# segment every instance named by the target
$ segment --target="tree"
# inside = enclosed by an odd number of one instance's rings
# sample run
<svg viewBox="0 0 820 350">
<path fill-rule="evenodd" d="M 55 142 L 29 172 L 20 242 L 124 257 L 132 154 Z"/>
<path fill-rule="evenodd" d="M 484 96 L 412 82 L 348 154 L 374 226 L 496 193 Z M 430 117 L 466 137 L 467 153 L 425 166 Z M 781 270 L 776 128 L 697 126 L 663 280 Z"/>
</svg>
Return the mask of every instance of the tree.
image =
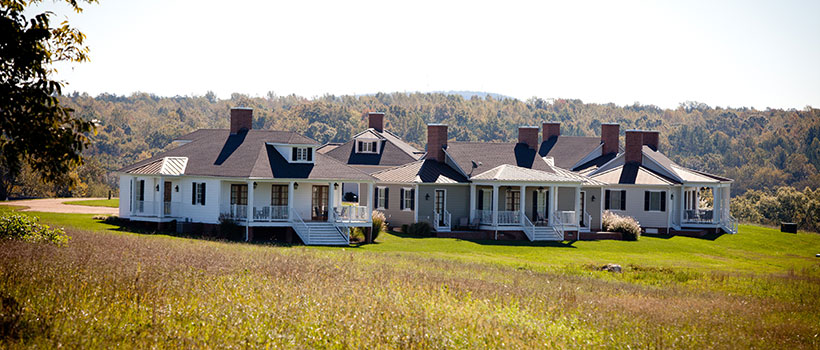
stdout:
<svg viewBox="0 0 820 350">
<path fill-rule="evenodd" d="M 64 83 L 53 79 L 55 62 L 83 62 L 88 60 L 88 49 L 83 44 L 85 35 L 64 21 L 58 26 L 52 26 L 50 19 L 54 14 L 48 10 L 29 19 L 23 13 L 27 6 L 41 2 L 41 0 L 0 0 L 0 83 L 0 199 L 7 198 L 11 184 L 20 171 L 23 163 L 27 163 L 46 180 L 56 180 L 82 164 L 82 151 L 90 144 L 85 134 L 94 130 L 92 123 L 72 115 L 72 109 L 62 106 L 58 98 Z M 78 13 L 82 11 L 77 0 L 65 0 Z M 97 0 L 85 0 L 90 3 Z"/>
</svg>

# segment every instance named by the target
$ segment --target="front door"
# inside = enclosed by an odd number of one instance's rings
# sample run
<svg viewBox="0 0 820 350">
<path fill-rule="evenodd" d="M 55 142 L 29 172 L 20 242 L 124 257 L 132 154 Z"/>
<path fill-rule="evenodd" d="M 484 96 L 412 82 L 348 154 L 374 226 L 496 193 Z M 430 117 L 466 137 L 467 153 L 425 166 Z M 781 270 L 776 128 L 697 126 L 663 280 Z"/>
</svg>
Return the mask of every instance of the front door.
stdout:
<svg viewBox="0 0 820 350">
<path fill-rule="evenodd" d="M 170 206 L 171 199 L 172 183 L 168 181 L 164 181 L 163 205 L 164 215 L 170 215 L 171 209 L 171 204 Z"/>
<path fill-rule="evenodd" d="M 439 221 L 437 222 L 437 226 L 445 226 L 444 217 L 444 212 L 446 205 L 445 190 L 436 189 L 435 192 L 435 212 L 439 214 Z"/>
<path fill-rule="evenodd" d="M 314 185 L 312 187 L 311 220 L 318 221 L 327 221 L 328 215 L 328 196 L 329 186 L 325 185 Z"/>
</svg>

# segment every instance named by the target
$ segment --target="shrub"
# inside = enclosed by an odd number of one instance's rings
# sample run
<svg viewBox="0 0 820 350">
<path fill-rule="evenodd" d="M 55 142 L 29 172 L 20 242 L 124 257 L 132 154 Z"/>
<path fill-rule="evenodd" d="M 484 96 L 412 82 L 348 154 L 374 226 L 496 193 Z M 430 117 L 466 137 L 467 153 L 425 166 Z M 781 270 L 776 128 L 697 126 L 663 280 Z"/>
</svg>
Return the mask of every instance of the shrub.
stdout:
<svg viewBox="0 0 820 350">
<path fill-rule="evenodd" d="M 408 225 L 406 233 L 413 235 L 426 236 L 432 236 L 432 230 L 430 225 L 426 222 L 419 222 Z"/>
<path fill-rule="evenodd" d="M 218 238 L 221 238 L 235 241 L 239 241 L 244 240 L 244 229 L 230 215 L 226 214 L 220 214 L 219 219 L 219 232 Z"/>
<path fill-rule="evenodd" d="M 354 227 L 350 229 L 349 233 L 349 237 L 352 243 L 353 242 L 363 242 L 365 241 L 365 237 L 362 229 L 358 227 Z"/>
<path fill-rule="evenodd" d="M 387 232 L 387 224 L 385 216 L 382 212 L 376 211 L 374 210 L 372 213 L 372 239 L 374 242 L 381 232 Z"/>
<path fill-rule="evenodd" d="M 625 240 L 637 241 L 640 237 L 641 233 L 641 228 L 638 221 L 631 217 L 627 216 L 621 216 L 611 212 L 612 211 L 605 211 L 602 216 L 603 230 L 611 232 L 620 232 Z"/>
<path fill-rule="evenodd" d="M 51 243 L 58 245 L 63 245 L 67 243 L 69 238 L 62 229 L 56 228 L 52 228 L 47 225 L 39 223 L 39 218 L 31 216 L 18 214 L 0 216 L 0 238 L 5 239 L 13 239 L 36 243 L 40 242 Z"/>
</svg>

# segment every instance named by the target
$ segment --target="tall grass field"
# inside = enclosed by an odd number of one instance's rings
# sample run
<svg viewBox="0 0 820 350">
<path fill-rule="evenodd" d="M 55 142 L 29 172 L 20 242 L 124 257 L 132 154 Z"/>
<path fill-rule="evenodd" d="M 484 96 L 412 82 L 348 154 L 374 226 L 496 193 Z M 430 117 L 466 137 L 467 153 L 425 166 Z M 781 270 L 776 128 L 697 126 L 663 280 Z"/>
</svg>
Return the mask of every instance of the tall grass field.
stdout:
<svg viewBox="0 0 820 350">
<path fill-rule="evenodd" d="M 0 348 L 454 348 L 697 348 L 820 348 L 820 257 L 820 236 L 808 233 L 786 234 L 767 228 L 741 226 L 739 234 L 716 237 L 712 240 L 680 237 L 642 237 L 638 242 L 610 241 L 540 244 L 525 242 L 470 241 L 383 234 L 376 244 L 344 248 L 289 246 L 221 242 L 161 235 L 130 233 L 91 219 L 91 215 L 32 213 L 47 223 L 64 227 L 71 238 L 65 247 L 5 240 L 0 243 Z M 610 262 L 623 265 L 623 274 L 601 271 L 599 267 Z"/>
</svg>

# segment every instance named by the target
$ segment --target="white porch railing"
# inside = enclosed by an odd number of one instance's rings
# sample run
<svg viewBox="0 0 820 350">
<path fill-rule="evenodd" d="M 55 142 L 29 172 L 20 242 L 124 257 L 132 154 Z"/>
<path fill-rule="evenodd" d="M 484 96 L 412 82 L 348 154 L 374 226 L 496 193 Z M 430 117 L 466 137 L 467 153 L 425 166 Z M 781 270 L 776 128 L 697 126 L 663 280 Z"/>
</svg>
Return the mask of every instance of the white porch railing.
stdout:
<svg viewBox="0 0 820 350">
<path fill-rule="evenodd" d="M 560 223 L 561 226 L 575 226 L 574 222 L 577 223 L 576 215 L 575 211 L 555 211 L 554 215 L 556 221 L 556 225 Z"/>
<path fill-rule="evenodd" d="M 290 216 L 293 229 L 306 245 L 310 244 L 310 226 L 307 225 L 295 209 L 291 208 L 289 212 L 290 212 Z"/>
<path fill-rule="evenodd" d="M 342 205 L 344 206 L 334 208 L 334 212 L 335 222 L 351 223 L 352 222 L 368 222 L 369 218 L 370 212 L 366 206 L 346 206 Z"/>
<path fill-rule="evenodd" d="M 565 237 L 564 230 L 564 222 L 565 216 L 561 214 L 565 212 L 559 211 L 555 211 L 553 220 L 554 222 L 552 226 L 559 234 L 561 238 Z M 574 221 L 570 221 L 568 222 L 572 222 Z M 574 214 L 573 217 L 574 219 Z"/>
<path fill-rule="evenodd" d="M 714 211 L 711 209 L 697 209 L 693 210 L 684 210 L 684 222 L 689 223 L 701 223 L 703 224 L 714 223 Z"/>
<path fill-rule="evenodd" d="M 519 225 L 521 216 L 519 211 L 498 211 L 498 225 Z"/>
<path fill-rule="evenodd" d="M 474 215 L 473 217 L 478 219 L 480 224 L 491 225 L 492 225 L 492 210 L 475 210 L 473 211 Z"/>
<path fill-rule="evenodd" d="M 527 216 L 522 214 L 522 224 L 523 230 L 525 234 L 530 241 L 534 241 L 535 239 L 535 226 Z"/>
<path fill-rule="evenodd" d="M 579 226 L 587 230 L 590 230 L 591 226 L 591 222 L 592 218 L 590 214 L 588 212 L 584 211 L 583 214 L 583 224 Z"/>
<path fill-rule="evenodd" d="M 337 212 L 336 208 L 330 212 L 332 222 L 334 222 L 333 226 L 345 242 L 349 245 L 350 241 L 350 228 L 347 226 L 334 224 L 344 222 L 339 216 Z"/>
<path fill-rule="evenodd" d="M 438 212 L 434 212 L 434 223 L 435 227 L 440 228 L 450 228 L 451 226 L 451 214 L 449 211 L 445 210 L 444 211 L 443 216 L 442 214 Z"/>
<path fill-rule="evenodd" d="M 247 220 L 247 211 L 248 207 L 247 205 L 231 204 L 223 204 L 220 209 L 220 213 L 226 216 L 231 219 L 236 220 Z"/>
<path fill-rule="evenodd" d="M 738 225 L 737 220 L 733 217 L 728 209 L 723 209 L 722 222 L 721 224 L 726 231 L 731 234 L 736 234 L 738 231 Z"/>
<path fill-rule="evenodd" d="M 164 202 L 142 201 L 135 201 L 134 206 L 131 211 L 131 214 L 135 216 L 148 217 L 175 217 L 179 215 L 181 202 Z"/>
<path fill-rule="evenodd" d="M 260 207 L 254 207 L 253 214 L 253 220 L 258 222 L 262 222 L 283 221 L 289 221 L 289 210 L 288 206 L 262 206 Z"/>
</svg>

